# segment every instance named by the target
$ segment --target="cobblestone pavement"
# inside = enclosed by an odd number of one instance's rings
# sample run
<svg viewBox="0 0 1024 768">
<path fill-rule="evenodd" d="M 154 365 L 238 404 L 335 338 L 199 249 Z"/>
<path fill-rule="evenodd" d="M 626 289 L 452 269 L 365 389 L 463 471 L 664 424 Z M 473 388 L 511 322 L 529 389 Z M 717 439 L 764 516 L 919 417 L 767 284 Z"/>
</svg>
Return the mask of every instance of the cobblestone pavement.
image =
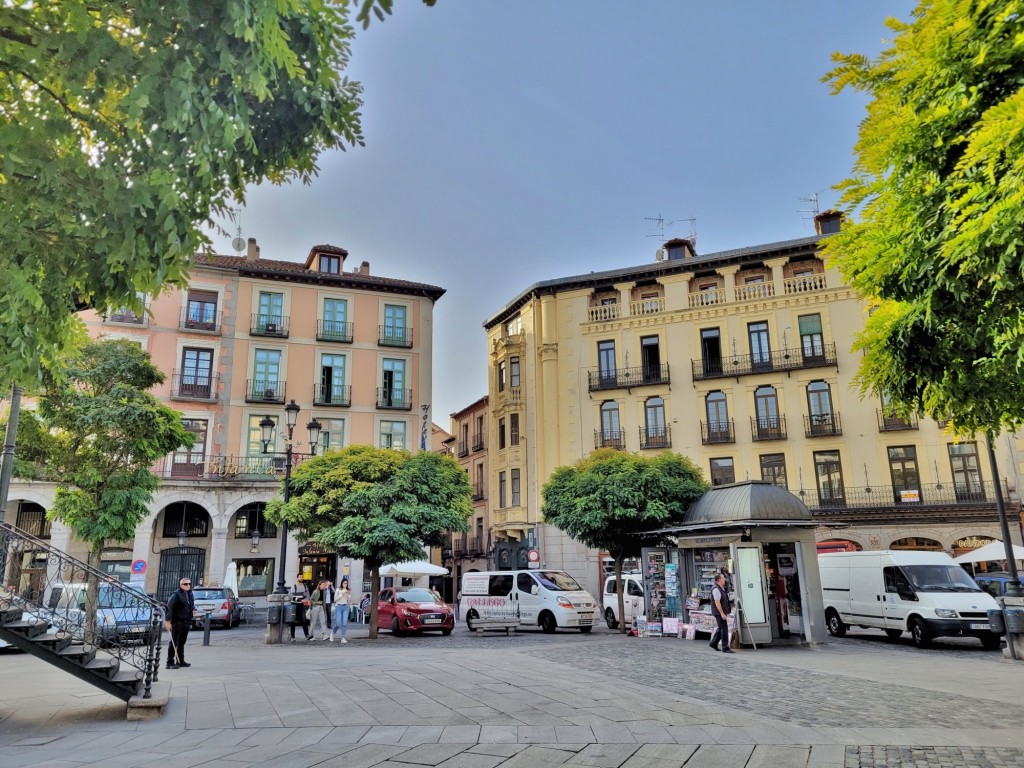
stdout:
<svg viewBox="0 0 1024 768">
<path fill-rule="evenodd" d="M 963 748 L 941 747 L 848 747 L 846 751 L 845 764 L 847 768 L 939 768 L 959 766 L 968 766 L 972 768 L 1015 768 L 1024 764 L 1024 750 L 1008 748 Z"/>
</svg>

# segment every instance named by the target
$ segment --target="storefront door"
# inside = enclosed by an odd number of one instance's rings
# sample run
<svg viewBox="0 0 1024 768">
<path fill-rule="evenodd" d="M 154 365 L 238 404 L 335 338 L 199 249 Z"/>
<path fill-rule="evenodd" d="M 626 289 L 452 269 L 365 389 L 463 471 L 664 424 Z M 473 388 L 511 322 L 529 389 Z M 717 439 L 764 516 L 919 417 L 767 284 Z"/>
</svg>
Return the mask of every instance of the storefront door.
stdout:
<svg viewBox="0 0 1024 768">
<path fill-rule="evenodd" d="M 733 543 L 731 549 L 734 571 L 734 586 L 738 604 L 736 608 L 737 618 L 736 625 L 743 643 L 769 644 L 772 639 L 771 628 L 768 615 L 764 577 L 763 556 L 761 545 L 754 543 Z"/>
</svg>

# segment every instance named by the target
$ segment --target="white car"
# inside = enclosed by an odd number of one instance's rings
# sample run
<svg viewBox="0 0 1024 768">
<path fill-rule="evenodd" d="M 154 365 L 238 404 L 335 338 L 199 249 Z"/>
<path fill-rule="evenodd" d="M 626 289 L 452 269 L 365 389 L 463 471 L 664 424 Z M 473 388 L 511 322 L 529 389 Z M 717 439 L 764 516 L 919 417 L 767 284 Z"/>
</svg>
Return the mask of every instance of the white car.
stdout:
<svg viewBox="0 0 1024 768">
<path fill-rule="evenodd" d="M 623 574 L 624 585 L 625 589 L 623 595 L 625 619 L 627 626 L 632 624 L 633 618 L 644 613 L 645 605 L 642 574 L 638 571 Z M 617 589 L 615 575 L 606 577 L 603 589 L 603 602 L 604 618 L 609 629 L 616 629 L 619 625 Z"/>
</svg>

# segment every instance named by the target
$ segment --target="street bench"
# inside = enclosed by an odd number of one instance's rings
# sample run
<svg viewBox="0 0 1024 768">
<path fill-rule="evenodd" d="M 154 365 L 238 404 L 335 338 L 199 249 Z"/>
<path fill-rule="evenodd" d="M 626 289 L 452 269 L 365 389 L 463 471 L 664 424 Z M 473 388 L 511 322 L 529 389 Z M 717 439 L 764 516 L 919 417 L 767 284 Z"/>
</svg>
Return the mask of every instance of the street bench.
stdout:
<svg viewBox="0 0 1024 768">
<path fill-rule="evenodd" d="M 471 628 L 478 636 L 482 636 L 485 630 L 492 629 L 504 629 L 507 635 L 514 634 L 520 623 L 519 619 L 514 617 L 506 618 L 492 617 L 486 618 L 473 618 Z"/>
</svg>

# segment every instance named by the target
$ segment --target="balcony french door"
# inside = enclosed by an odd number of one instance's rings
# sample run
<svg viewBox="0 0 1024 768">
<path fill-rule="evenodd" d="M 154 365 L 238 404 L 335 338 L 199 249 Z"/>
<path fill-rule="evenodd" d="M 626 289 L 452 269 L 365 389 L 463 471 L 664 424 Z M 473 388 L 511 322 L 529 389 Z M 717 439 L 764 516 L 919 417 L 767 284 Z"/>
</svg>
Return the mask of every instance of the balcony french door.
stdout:
<svg viewBox="0 0 1024 768">
<path fill-rule="evenodd" d="M 182 372 L 180 384 L 180 396 L 210 399 L 212 392 L 212 366 L 213 350 L 205 349 L 185 348 L 182 354 Z"/>
</svg>

